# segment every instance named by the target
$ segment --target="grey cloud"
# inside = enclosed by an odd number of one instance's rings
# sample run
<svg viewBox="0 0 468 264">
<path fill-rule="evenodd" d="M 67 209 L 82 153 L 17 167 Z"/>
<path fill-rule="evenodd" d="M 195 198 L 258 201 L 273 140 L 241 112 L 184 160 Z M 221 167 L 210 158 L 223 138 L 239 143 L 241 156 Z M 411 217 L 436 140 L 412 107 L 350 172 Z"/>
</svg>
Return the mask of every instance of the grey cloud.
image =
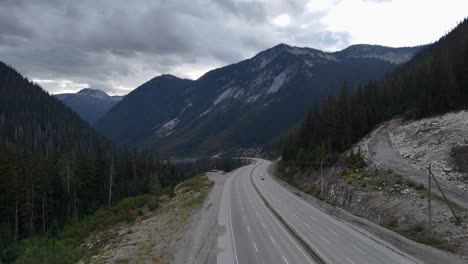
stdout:
<svg viewBox="0 0 468 264">
<path fill-rule="evenodd" d="M 309 46 L 321 48 L 343 46 L 349 42 L 349 35 L 344 32 L 328 32 L 321 23 L 322 14 L 310 14 L 305 11 L 307 0 L 271 1 L 193 0 L 189 2 L 181 0 L 137 0 L 130 2 L 123 0 L 82 1 L 58 0 L 25 1 L 21 0 L 0 0 L 0 59 L 12 65 L 30 78 L 62 80 L 70 80 L 76 83 L 87 83 L 91 86 L 115 93 L 125 92 L 119 86 L 131 88 L 137 86 L 155 75 L 163 73 L 180 73 L 182 68 L 206 68 L 207 65 L 220 66 L 242 60 L 262 50 L 283 42 L 294 45 Z M 285 13 L 294 19 L 294 24 L 284 28 L 275 27 L 271 22 L 277 16 Z M 301 23 L 307 23 L 312 26 L 305 31 L 298 28 Z M 46 87 L 52 92 L 58 92 L 60 88 Z"/>
</svg>

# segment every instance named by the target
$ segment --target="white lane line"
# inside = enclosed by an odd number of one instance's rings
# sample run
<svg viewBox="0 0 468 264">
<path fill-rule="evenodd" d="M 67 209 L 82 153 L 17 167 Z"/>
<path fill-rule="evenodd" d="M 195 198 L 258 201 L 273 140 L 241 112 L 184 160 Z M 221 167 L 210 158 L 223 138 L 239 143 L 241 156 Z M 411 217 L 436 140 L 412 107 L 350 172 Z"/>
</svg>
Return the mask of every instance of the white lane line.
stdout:
<svg viewBox="0 0 468 264">
<path fill-rule="evenodd" d="M 255 242 L 253 242 L 254 247 L 257 253 L 259 252 L 257 247 L 256 246 Z"/>
<path fill-rule="evenodd" d="M 298 215 L 295 213 L 293 213 L 293 216 L 298 219 L 299 219 Z"/>
<path fill-rule="evenodd" d="M 347 257 L 346 258 L 350 263 L 355 264 L 356 264 L 356 263 Z"/>
<path fill-rule="evenodd" d="M 270 238 L 275 245 L 276 245 L 276 243 L 272 236 L 270 236 Z"/>
<path fill-rule="evenodd" d="M 351 246 L 354 248 L 364 255 L 368 255 L 367 254 L 357 247 L 353 245 Z"/>
<path fill-rule="evenodd" d="M 338 234 L 329 228 L 327 228 L 328 230 L 336 236 L 338 236 Z"/>
<path fill-rule="evenodd" d="M 310 229 L 312 229 L 312 227 L 306 223 L 303 223 Z"/>
<path fill-rule="evenodd" d="M 237 253 L 235 242 L 234 234 L 233 229 L 232 223 L 231 206 L 231 192 L 229 188 L 229 199 L 228 203 L 229 205 L 228 207 L 229 211 L 230 225 L 232 241 L 233 244 L 234 252 L 236 263 L 237 264 L 239 263 Z"/>
<path fill-rule="evenodd" d="M 259 218 L 260 218 L 258 213 L 259 212 L 255 211 L 256 216 Z"/>
<path fill-rule="evenodd" d="M 250 234 L 251 231 L 249 227 L 248 225 L 247 228 L 247 229 Z"/>
<path fill-rule="evenodd" d="M 247 216 L 243 215 L 243 220 L 246 221 L 246 217 Z"/>
<path fill-rule="evenodd" d="M 282 257 L 286 264 L 289 264 L 287 260 L 283 255 Z"/>
<path fill-rule="evenodd" d="M 267 214 L 271 216 L 271 218 L 283 232 L 284 236 L 285 234 L 290 240 L 297 248 L 309 262 L 310 263 L 316 263 L 314 262 L 313 262 L 308 254 L 304 252 L 304 251 L 302 248 L 295 239 L 291 237 L 291 234 L 287 231 L 286 231 L 282 225 L 276 218 L 270 210 L 269 208 L 264 207 L 266 210 Z M 257 199 L 261 202 L 263 202 L 257 193 L 255 192 L 256 193 L 255 198 Z M 309 245 L 311 245 L 311 244 L 308 240 Z M 262 224 L 263 226 L 263 221 Z"/>
<path fill-rule="evenodd" d="M 311 216 L 309 216 L 311 219 L 317 222 L 319 221 L 315 218 L 316 217 Z"/>
<path fill-rule="evenodd" d="M 261 221 L 262 226 L 265 228 L 266 228 L 266 227 L 263 221 Z"/>
<path fill-rule="evenodd" d="M 325 241 L 329 246 L 330 244 L 331 243 L 322 236 L 320 236 L 323 241 Z"/>
</svg>

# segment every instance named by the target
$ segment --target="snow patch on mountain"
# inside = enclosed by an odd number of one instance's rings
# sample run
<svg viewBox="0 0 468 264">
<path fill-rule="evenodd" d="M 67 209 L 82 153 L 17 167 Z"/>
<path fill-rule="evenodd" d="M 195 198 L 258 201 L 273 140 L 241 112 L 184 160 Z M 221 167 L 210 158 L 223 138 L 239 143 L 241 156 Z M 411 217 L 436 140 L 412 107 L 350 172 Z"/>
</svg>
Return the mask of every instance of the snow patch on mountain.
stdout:
<svg viewBox="0 0 468 264">
<path fill-rule="evenodd" d="M 209 108 L 200 114 L 199 117 L 202 117 L 209 113 L 213 108 L 214 107 L 211 107 Z"/>
<path fill-rule="evenodd" d="M 170 135 L 174 132 L 175 127 L 179 124 L 180 120 L 177 116 L 176 118 L 172 119 L 164 124 L 162 126 L 156 133 L 158 136 L 162 137 L 166 137 Z"/>
<path fill-rule="evenodd" d="M 261 94 L 259 93 L 257 94 L 252 95 L 248 97 L 247 96 L 246 102 L 248 103 L 252 103 L 259 99 L 261 96 Z"/>
<path fill-rule="evenodd" d="M 193 105 L 190 101 L 186 100 L 186 106 L 180 111 L 179 116 L 183 115 L 187 109 L 191 108 Z"/>
<path fill-rule="evenodd" d="M 233 88 L 228 88 L 228 89 L 221 93 L 214 101 L 213 105 L 215 106 L 217 105 L 224 100 L 228 98 L 232 95 L 233 91 Z"/>
<path fill-rule="evenodd" d="M 405 53 L 397 53 L 389 52 L 391 53 L 383 54 L 371 54 L 365 57 L 371 58 L 375 58 L 390 62 L 391 63 L 396 64 L 400 64 L 409 61 L 413 56 L 413 54 Z"/>
<path fill-rule="evenodd" d="M 267 92 L 267 94 L 273 94 L 279 91 L 280 89 L 283 85 L 285 83 L 289 80 L 291 70 L 288 68 L 282 72 L 274 78 L 273 82 L 269 88 Z"/>
</svg>

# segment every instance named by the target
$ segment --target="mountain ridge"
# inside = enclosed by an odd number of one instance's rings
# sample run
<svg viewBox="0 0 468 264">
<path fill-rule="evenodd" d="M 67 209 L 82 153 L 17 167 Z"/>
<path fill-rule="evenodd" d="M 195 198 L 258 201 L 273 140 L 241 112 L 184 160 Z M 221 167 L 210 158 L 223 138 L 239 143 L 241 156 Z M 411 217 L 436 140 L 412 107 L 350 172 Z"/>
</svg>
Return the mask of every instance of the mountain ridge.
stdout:
<svg viewBox="0 0 468 264">
<path fill-rule="evenodd" d="M 81 118 L 91 124 L 94 124 L 96 120 L 97 120 L 105 114 L 125 96 L 111 96 L 103 91 L 98 89 L 85 88 L 75 93 L 71 93 L 55 94 L 53 96 L 61 101 L 75 112 L 79 114 Z"/>
<path fill-rule="evenodd" d="M 157 76 L 134 90 L 97 122 L 96 127 L 114 141 L 143 148 L 156 149 L 162 153 L 189 154 L 210 153 L 214 151 L 231 149 L 240 146 L 241 148 L 262 147 L 276 141 L 282 133 L 296 124 L 313 107 L 321 104 L 322 100 L 328 96 L 337 94 L 342 83 L 346 81 L 355 84 L 379 78 L 405 60 L 390 60 L 395 54 L 404 59 L 409 52 L 413 56 L 421 47 L 399 49 L 395 48 L 375 47 L 369 51 L 363 51 L 357 55 L 345 50 L 338 52 L 324 52 L 316 49 L 295 47 L 284 44 L 279 44 L 248 59 L 209 71 L 196 80 L 185 80 L 184 84 L 178 83 L 181 79 L 171 75 Z M 162 102 L 158 96 L 166 97 L 166 101 Z M 148 85 L 154 88 L 152 92 L 148 92 Z M 174 93 L 169 99 L 166 93 Z M 273 122 L 272 118 L 276 118 L 278 122 Z M 176 87 L 176 91 L 169 92 Z"/>
</svg>

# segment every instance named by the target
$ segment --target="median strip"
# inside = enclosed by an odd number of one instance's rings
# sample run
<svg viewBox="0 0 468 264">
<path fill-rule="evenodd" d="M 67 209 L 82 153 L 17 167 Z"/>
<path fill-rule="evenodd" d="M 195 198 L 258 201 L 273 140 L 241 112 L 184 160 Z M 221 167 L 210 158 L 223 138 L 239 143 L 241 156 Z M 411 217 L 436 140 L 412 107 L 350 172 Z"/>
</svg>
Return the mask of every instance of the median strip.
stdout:
<svg viewBox="0 0 468 264">
<path fill-rule="evenodd" d="M 309 244 L 305 238 L 304 238 L 290 225 L 285 220 L 262 194 L 256 185 L 253 180 L 253 171 L 262 164 L 259 164 L 252 169 L 250 173 L 250 179 L 253 186 L 255 190 L 259 196 L 270 210 L 289 232 L 303 247 L 307 252 L 317 263 L 322 264 L 328 264 L 329 262 L 325 260 L 317 250 L 313 248 L 313 246 Z"/>
</svg>

